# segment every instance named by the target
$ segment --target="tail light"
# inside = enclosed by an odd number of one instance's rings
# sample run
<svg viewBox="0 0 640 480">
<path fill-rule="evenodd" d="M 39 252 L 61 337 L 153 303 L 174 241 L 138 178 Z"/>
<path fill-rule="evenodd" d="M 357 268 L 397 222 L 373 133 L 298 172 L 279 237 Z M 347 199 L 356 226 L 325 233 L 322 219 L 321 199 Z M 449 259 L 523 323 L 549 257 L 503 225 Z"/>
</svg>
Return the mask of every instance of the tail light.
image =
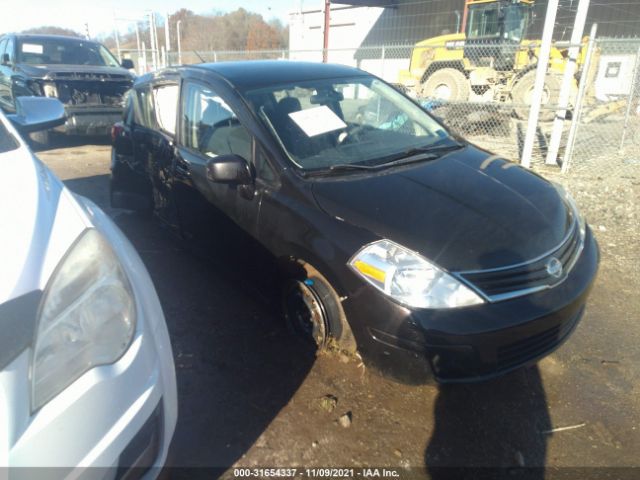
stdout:
<svg viewBox="0 0 640 480">
<path fill-rule="evenodd" d="M 112 143 L 116 143 L 115 142 L 118 137 L 124 133 L 124 127 L 122 123 L 121 122 L 117 122 L 112 126 L 111 133 L 111 137 Z"/>
</svg>

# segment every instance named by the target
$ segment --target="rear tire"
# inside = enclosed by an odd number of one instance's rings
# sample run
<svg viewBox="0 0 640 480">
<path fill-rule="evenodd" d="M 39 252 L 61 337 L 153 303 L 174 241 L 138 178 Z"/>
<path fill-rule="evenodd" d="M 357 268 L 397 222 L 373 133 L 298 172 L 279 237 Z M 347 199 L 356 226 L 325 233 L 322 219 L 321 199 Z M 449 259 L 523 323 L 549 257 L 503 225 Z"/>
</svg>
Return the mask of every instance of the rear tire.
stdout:
<svg viewBox="0 0 640 480">
<path fill-rule="evenodd" d="M 518 79 L 512 90 L 511 96 L 514 104 L 514 113 L 519 119 L 524 120 L 528 118 L 531 107 L 531 97 L 535 84 L 536 71 L 532 70 Z M 552 106 L 557 103 L 561 86 L 561 82 L 555 74 L 546 75 L 541 106 L 539 118 L 542 121 L 552 121 L 555 117 L 555 110 L 543 108 L 547 105 Z"/>
<path fill-rule="evenodd" d="M 471 91 L 468 80 L 462 72 L 453 68 L 444 68 L 436 71 L 429 76 L 421 86 L 421 96 L 424 97 L 437 99 L 447 101 L 468 101 Z"/>
</svg>

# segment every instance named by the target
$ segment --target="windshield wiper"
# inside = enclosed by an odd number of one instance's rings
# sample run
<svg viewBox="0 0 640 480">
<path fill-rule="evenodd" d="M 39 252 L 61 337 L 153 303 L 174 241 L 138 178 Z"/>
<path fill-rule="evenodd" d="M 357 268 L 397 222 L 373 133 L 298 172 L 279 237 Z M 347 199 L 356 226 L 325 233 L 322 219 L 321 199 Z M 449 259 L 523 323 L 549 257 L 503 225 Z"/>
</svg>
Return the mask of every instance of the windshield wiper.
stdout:
<svg viewBox="0 0 640 480">
<path fill-rule="evenodd" d="M 361 164 L 335 164 L 330 166 L 328 170 L 332 172 L 337 171 L 360 170 L 375 170 L 376 166 L 367 165 Z"/>
<path fill-rule="evenodd" d="M 428 145 L 423 147 L 414 147 L 407 150 L 402 153 L 402 155 L 407 157 L 423 153 L 437 153 L 442 154 L 447 152 L 461 149 L 465 147 L 464 145 L 457 142 L 452 142 L 454 143 Z"/>
<path fill-rule="evenodd" d="M 325 169 L 321 169 L 304 172 L 304 176 L 323 176 L 341 172 L 361 170 L 368 171 L 374 170 L 377 168 L 374 166 L 359 164 L 334 164 Z"/>
<path fill-rule="evenodd" d="M 429 145 L 422 147 L 414 147 L 392 156 L 387 161 L 375 165 L 374 168 L 386 168 L 398 165 L 402 165 L 437 159 L 441 157 L 446 153 L 464 148 L 465 146 L 462 144 L 456 142 L 454 143 Z"/>
<path fill-rule="evenodd" d="M 430 145 L 423 147 L 415 147 L 393 155 L 385 162 L 372 165 L 366 164 L 334 164 L 325 169 L 307 172 L 305 173 L 309 176 L 324 175 L 335 173 L 360 170 L 363 171 L 373 171 L 380 170 L 400 165 L 404 165 L 437 159 L 447 152 L 461 149 L 466 147 L 462 144 L 456 142 L 445 144 Z"/>
</svg>

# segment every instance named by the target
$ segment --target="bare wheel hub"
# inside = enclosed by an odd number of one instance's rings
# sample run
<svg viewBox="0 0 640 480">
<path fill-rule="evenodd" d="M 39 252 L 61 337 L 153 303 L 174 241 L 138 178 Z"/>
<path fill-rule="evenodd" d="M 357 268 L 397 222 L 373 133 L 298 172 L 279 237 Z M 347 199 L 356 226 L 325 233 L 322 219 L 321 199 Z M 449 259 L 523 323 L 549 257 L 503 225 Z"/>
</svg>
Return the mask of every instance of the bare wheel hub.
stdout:
<svg viewBox="0 0 640 480">
<path fill-rule="evenodd" d="M 304 281 L 292 281 L 288 286 L 285 292 L 284 301 L 285 312 L 292 327 L 297 333 L 311 341 L 313 341 L 318 349 L 323 348 L 326 343 L 328 331 L 328 324 L 326 312 L 320 298 L 312 288 L 313 280 L 308 279 Z"/>
</svg>

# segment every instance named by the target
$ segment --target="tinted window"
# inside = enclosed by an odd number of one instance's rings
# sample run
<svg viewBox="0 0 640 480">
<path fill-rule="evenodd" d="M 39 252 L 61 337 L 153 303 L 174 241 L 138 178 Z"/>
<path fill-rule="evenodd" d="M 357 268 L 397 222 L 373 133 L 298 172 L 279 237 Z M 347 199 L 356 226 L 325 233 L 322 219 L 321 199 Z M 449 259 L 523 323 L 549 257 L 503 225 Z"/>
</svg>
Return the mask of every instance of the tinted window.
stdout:
<svg viewBox="0 0 640 480">
<path fill-rule="evenodd" d="M 8 38 L 5 47 L 5 51 L 3 52 L 9 55 L 9 63 L 13 64 L 14 62 L 14 48 L 15 42 L 13 38 Z"/>
<path fill-rule="evenodd" d="M 36 37 L 21 39 L 18 43 L 17 63 L 34 64 L 51 64 L 84 65 L 119 67 L 119 63 L 113 55 L 103 46 L 97 43 L 77 39 L 53 38 L 41 38 Z"/>
<path fill-rule="evenodd" d="M 267 159 L 266 155 L 261 148 L 257 148 L 256 152 L 254 165 L 257 177 L 269 182 L 275 181 L 277 177 L 276 173 L 272 166 Z"/>
<path fill-rule="evenodd" d="M 7 40 L 5 39 L 0 39 L 0 60 L 1 60 L 4 53 L 5 53 L 5 49 Z"/>
<path fill-rule="evenodd" d="M 153 88 L 153 104 L 157 125 L 166 132 L 171 134 L 175 134 L 177 109 L 179 96 L 179 85 L 163 85 Z"/>
<path fill-rule="evenodd" d="M 252 146 L 251 135 L 240 123 L 237 117 L 223 99 L 210 88 L 194 83 L 186 83 L 183 98 L 183 115 L 182 136 L 184 145 L 205 155 L 211 157 L 226 154 L 237 154 L 250 161 L 252 157 Z"/>
<path fill-rule="evenodd" d="M 152 97 L 150 93 L 149 86 L 142 86 L 135 89 L 137 99 L 136 106 L 138 107 L 134 117 L 134 122 L 138 125 L 151 129 L 155 128 L 153 104 Z"/>
</svg>

